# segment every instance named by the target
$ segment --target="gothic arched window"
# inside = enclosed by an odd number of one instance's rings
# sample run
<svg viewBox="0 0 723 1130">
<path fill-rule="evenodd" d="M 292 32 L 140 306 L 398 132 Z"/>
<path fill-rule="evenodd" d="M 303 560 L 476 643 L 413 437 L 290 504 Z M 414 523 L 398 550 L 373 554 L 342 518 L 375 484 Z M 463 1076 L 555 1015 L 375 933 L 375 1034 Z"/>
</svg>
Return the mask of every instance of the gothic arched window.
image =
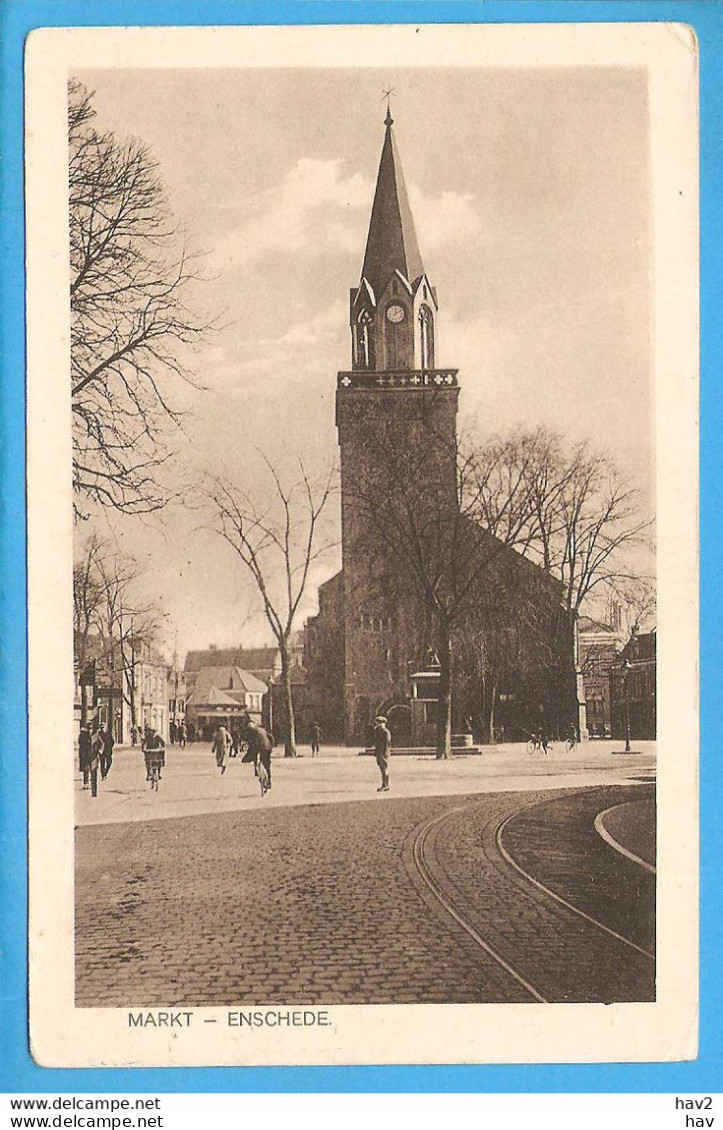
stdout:
<svg viewBox="0 0 723 1130">
<path fill-rule="evenodd" d="M 369 312 L 365 310 L 359 315 L 357 329 L 357 366 L 364 369 L 369 369 L 373 368 L 373 347 L 371 330 L 372 322 L 372 318 Z"/>
<path fill-rule="evenodd" d="M 432 315 L 430 309 L 426 305 L 422 305 L 419 312 L 420 332 L 420 349 L 421 365 L 422 369 L 430 369 L 434 367 L 434 327 Z"/>
</svg>

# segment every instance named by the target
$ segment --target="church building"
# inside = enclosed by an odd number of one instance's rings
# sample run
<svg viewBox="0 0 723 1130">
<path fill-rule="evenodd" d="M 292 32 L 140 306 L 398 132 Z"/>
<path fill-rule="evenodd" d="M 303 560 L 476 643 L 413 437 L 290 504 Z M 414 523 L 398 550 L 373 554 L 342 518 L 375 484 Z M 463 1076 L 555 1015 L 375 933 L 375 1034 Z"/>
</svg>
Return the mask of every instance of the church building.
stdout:
<svg viewBox="0 0 723 1130">
<path fill-rule="evenodd" d="M 337 375 L 336 422 L 340 450 L 342 570 L 319 589 L 319 613 L 306 624 L 304 660 L 311 706 L 327 738 L 364 743 L 374 718 L 380 712 L 388 716 L 395 745 L 409 744 L 413 674 L 429 663 L 437 648 L 438 631 L 421 571 L 407 566 L 414 554 L 443 556 L 443 542 L 454 535 L 459 554 L 473 554 L 483 544 L 492 564 L 474 583 L 468 613 L 456 623 L 452 699 L 457 719 L 475 718 L 478 732 L 493 725 L 557 725 L 576 716 L 572 627 L 562 611 L 560 588 L 553 578 L 460 515 L 457 473 L 458 370 L 437 365 L 439 300 L 420 253 L 389 109 L 360 281 L 350 292 L 351 366 Z"/>
</svg>

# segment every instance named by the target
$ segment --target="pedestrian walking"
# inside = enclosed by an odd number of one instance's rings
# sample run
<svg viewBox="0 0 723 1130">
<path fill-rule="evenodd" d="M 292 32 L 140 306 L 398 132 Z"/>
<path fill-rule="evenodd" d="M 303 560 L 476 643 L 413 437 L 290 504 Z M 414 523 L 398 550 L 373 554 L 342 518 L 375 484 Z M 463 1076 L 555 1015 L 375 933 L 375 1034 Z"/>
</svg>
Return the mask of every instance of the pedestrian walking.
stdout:
<svg viewBox="0 0 723 1130">
<path fill-rule="evenodd" d="M 175 745 L 177 737 L 177 726 L 175 720 L 171 720 L 169 727 L 169 736 L 171 745 Z"/>
<path fill-rule="evenodd" d="M 138 744 L 139 732 L 137 725 L 133 725 L 131 728 L 131 743 L 134 748 Z"/>
<path fill-rule="evenodd" d="M 188 739 L 188 729 L 185 721 L 182 721 L 179 728 L 179 733 L 178 737 L 180 749 L 181 748 L 185 749 Z"/>
<path fill-rule="evenodd" d="M 110 726 L 107 730 L 103 729 L 99 730 L 99 735 L 101 740 L 100 755 L 100 768 L 102 781 L 106 779 L 112 765 L 113 753 L 115 742 Z"/>
<path fill-rule="evenodd" d="M 381 774 L 381 785 L 377 791 L 389 791 L 389 760 L 391 748 L 391 734 L 388 728 L 386 716 L 376 716 L 373 736 L 376 760 Z"/>
<path fill-rule="evenodd" d="M 311 752 L 312 756 L 318 755 L 320 751 L 320 741 L 322 734 L 321 728 L 318 722 L 312 722 L 311 731 Z"/>
<path fill-rule="evenodd" d="M 231 747 L 232 741 L 231 736 L 224 725 L 220 725 L 216 733 L 212 746 L 212 751 L 215 755 L 217 765 L 221 771 L 221 775 L 225 774 L 226 768 L 225 762 Z"/>
<path fill-rule="evenodd" d="M 92 797 L 97 797 L 98 787 L 98 773 L 100 762 L 100 753 L 102 746 L 102 741 L 98 733 L 92 734 L 88 731 L 88 742 L 84 744 L 84 758 L 83 767 L 84 789 L 90 787 Z"/>
<path fill-rule="evenodd" d="M 157 764 L 159 781 L 162 776 L 162 770 L 165 766 L 165 743 L 162 737 L 151 725 L 146 727 L 142 748 L 144 754 L 146 770 L 146 780 L 152 783 L 151 769 L 153 764 Z"/>
<path fill-rule="evenodd" d="M 259 775 L 259 766 L 263 766 L 267 779 L 266 789 L 271 789 L 271 755 L 274 743 L 272 738 L 266 729 L 249 719 L 246 723 L 244 734 L 248 748 L 244 760 L 253 760 L 256 774 Z"/>
<path fill-rule="evenodd" d="M 231 729 L 231 747 L 229 756 L 232 758 L 236 758 L 238 754 L 241 740 L 240 732 L 237 725 Z"/>
<path fill-rule="evenodd" d="M 89 788 L 89 767 L 91 759 L 92 738 L 90 724 L 85 722 L 80 729 L 78 743 L 79 767 L 80 771 L 83 775 L 83 789 Z"/>
</svg>

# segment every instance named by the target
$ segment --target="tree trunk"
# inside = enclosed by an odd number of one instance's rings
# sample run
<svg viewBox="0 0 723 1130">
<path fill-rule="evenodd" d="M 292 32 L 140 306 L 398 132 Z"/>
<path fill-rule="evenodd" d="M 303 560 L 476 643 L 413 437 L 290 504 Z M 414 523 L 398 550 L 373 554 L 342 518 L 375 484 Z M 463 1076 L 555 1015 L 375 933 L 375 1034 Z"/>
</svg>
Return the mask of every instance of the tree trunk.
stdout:
<svg viewBox="0 0 723 1130">
<path fill-rule="evenodd" d="M 489 709 L 489 740 L 491 744 L 495 744 L 495 711 L 497 696 L 498 682 L 495 677 L 492 681 L 492 688 Z"/>
<path fill-rule="evenodd" d="M 438 643 L 438 657 L 440 664 L 440 674 L 437 727 L 437 759 L 450 759 L 452 755 L 452 689 L 451 685 L 452 647 L 449 626 L 446 620 L 442 619 L 439 626 Z"/>
<path fill-rule="evenodd" d="M 282 649 L 281 661 L 282 667 L 282 683 L 283 683 L 287 725 L 284 737 L 286 758 L 293 758 L 297 756 L 295 731 L 295 722 L 292 690 L 291 667 L 289 656 L 285 649 Z"/>
<path fill-rule="evenodd" d="M 136 691 L 136 668 L 135 653 L 132 651 L 129 692 L 130 690 L 130 707 L 131 727 L 137 729 L 138 725 Z"/>
<path fill-rule="evenodd" d="M 115 657 L 115 655 L 112 627 L 109 633 L 109 673 L 110 671 L 107 705 L 108 714 L 106 730 L 115 737 L 114 728 L 114 710 L 115 706 L 114 697 Z"/>
</svg>

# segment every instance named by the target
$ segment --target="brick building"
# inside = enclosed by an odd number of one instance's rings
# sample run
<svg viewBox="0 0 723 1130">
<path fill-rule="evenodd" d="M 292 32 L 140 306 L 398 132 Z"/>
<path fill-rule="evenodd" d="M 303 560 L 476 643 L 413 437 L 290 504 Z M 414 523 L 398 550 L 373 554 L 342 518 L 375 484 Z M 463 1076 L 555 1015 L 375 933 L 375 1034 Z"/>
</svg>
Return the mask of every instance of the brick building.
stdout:
<svg viewBox="0 0 723 1130">
<path fill-rule="evenodd" d="M 656 630 L 643 634 L 633 634 L 621 652 L 618 663 L 610 671 L 610 698 L 612 737 L 625 739 L 629 725 L 629 735 L 632 740 L 656 740 Z"/>
<path fill-rule="evenodd" d="M 351 367 L 337 376 L 336 413 L 341 471 L 342 571 L 321 587 L 319 612 L 306 626 L 305 665 L 310 706 L 328 735 L 341 736 L 348 742 L 365 741 L 376 712 L 404 718 L 410 696 L 409 678 L 436 647 L 439 625 L 397 553 L 392 552 L 395 514 L 389 499 L 410 510 L 409 525 L 420 532 L 420 552 L 437 551 L 444 538 L 456 548 L 448 569 L 486 553 L 491 563 L 474 589 L 469 616 L 455 628 L 455 652 L 465 660 L 456 664 L 452 693 L 457 712 L 469 712 L 471 702 L 493 719 L 498 708 L 507 714 L 510 726 L 520 728 L 546 723 L 554 728 L 564 719 L 578 718 L 571 624 L 561 608 L 561 588 L 552 578 L 461 515 L 457 498 L 456 425 L 459 389 L 457 369 L 436 367 L 438 297 L 422 263 L 394 136 L 389 111 L 360 283 L 350 291 Z M 481 707 L 469 653 L 476 648 L 481 655 L 497 654 L 498 679 L 487 678 L 489 701 Z"/>
</svg>

